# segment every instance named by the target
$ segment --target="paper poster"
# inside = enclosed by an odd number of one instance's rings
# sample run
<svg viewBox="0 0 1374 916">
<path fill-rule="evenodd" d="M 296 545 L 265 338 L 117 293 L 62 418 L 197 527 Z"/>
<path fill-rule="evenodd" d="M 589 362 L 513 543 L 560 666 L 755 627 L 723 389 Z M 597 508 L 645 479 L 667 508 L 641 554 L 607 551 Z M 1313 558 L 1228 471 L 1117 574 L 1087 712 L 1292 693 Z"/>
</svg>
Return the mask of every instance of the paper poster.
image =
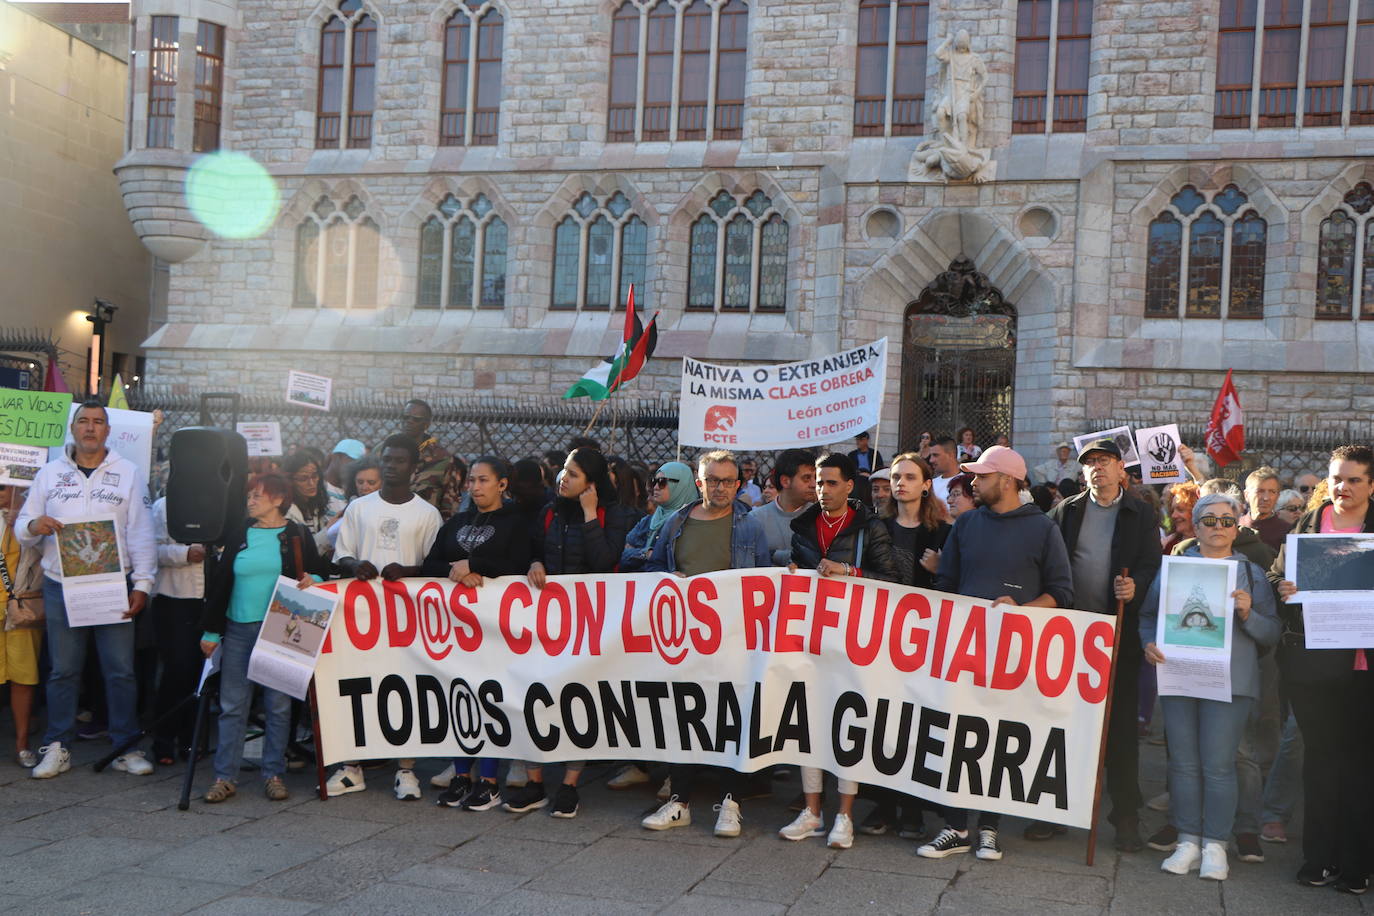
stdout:
<svg viewBox="0 0 1374 916">
<path fill-rule="evenodd" d="M 26 487 L 30 486 L 38 471 L 48 459 L 48 448 L 24 445 L 0 444 L 0 485 Z"/>
<path fill-rule="evenodd" d="M 1181 437 L 1176 423 L 1137 430 L 1135 435 L 1141 467 L 1142 482 L 1146 484 L 1167 484 L 1187 482 L 1191 479 L 1187 472 L 1180 454 Z"/>
<path fill-rule="evenodd" d="M 1234 625 L 1233 614 L 1238 565 L 1233 561 L 1188 557 L 1166 556 L 1161 567 L 1160 602 L 1155 643 L 1166 660 L 1156 668 L 1160 695 L 1174 695 L 1231 703 L 1230 659 Z"/>
<path fill-rule="evenodd" d="M 1374 588 L 1374 534 L 1288 534 L 1285 546 L 1285 579 L 1294 583 L 1299 591 L 1288 602 L 1306 604 L 1311 600 L 1334 599 L 1365 601 L 1374 598 L 1370 593 Z"/>
<path fill-rule="evenodd" d="M 333 379 L 289 369 L 287 382 L 286 401 L 291 404 L 326 411 L 330 408 L 332 384 Z"/>
<path fill-rule="evenodd" d="M 1374 649 L 1374 594 L 1364 593 L 1361 597 L 1335 599 L 1324 597 L 1303 601 L 1302 612 L 1305 634 L 1305 646 L 1309 649 L 1342 649 L 1357 648 Z"/>
<path fill-rule="evenodd" d="M 129 606 L 129 596 L 124 573 L 126 566 L 124 547 L 117 519 L 112 514 L 62 520 L 63 527 L 56 535 L 62 579 L 63 597 L 69 626 L 76 627 L 130 622 L 123 617 Z"/>
<path fill-rule="evenodd" d="M 1114 440 L 1121 452 L 1123 461 L 1126 466 L 1138 465 L 1140 461 L 1130 427 L 1122 426 L 1073 437 L 1074 451 L 1076 456 L 1087 443 L 1103 438 L 1110 438 Z"/>
<path fill-rule="evenodd" d="M 21 445 L 48 447 L 60 445 L 63 440 L 72 397 L 71 393 L 37 392 L 3 387 L 0 391 L 0 442 Z"/>
<path fill-rule="evenodd" d="M 283 454 L 280 424 L 276 421 L 266 421 L 264 422 L 240 422 L 236 424 L 236 431 L 246 439 L 248 457 L 275 457 Z"/>
<path fill-rule="evenodd" d="M 107 447 L 133 462 L 138 469 L 141 478 L 145 483 L 151 479 L 153 436 L 153 416 L 151 412 L 146 412 L 106 407 L 111 430 L 106 443 Z M 69 413 L 65 439 L 62 445 L 49 450 L 48 460 L 60 459 L 64 449 L 75 442 L 69 427 L 80 404 L 73 404 Z"/>
<path fill-rule="evenodd" d="M 222 645 L 217 645 L 211 655 L 204 660 L 196 692 L 197 697 L 202 693 L 208 680 L 220 670 L 222 662 Z"/>
<path fill-rule="evenodd" d="M 251 681 L 305 700 L 318 656 L 339 597 L 335 592 L 311 589 L 302 591 L 291 578 L 280 576 L 249 661 L 248 677 Z"/>
<path fill-rule="evenodd" d="M 877 425 L 884 395 L 888 339 L 884 339 L 816 359 L 784 364 L 758 365 L 717 365 L 683 357 L 679 410 L 679 441 L 681 445 L 756 450 L 823 445 L 848 439 Z"/>
</svg>

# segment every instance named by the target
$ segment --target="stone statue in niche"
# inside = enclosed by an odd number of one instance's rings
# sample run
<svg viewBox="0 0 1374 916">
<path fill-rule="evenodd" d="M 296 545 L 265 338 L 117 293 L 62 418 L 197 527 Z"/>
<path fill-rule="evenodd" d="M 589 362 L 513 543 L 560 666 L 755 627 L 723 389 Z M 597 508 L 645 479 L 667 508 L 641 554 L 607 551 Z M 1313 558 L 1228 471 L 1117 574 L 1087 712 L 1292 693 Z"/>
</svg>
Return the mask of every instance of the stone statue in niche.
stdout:
<svg viewBox="0 0 1374 916">
<path fill-rule="evenodd" d="M 983 98 L 987 80 L 987 68 L 982 58 L 970 50 L 970 33 L 961 29 L 951 38 L 947 38 L 934 54 L 940 65 L 938 82 L 940 94 L 934 110 L 931 135 L 917 147 L 916 158 L 929 170 L 941 172 L 948 180 L 971 180 L 979 183 L 987 178 L 980 173 L 989 160 L 990 150 L 978 147 L 983 109 Z"/>
</svg>

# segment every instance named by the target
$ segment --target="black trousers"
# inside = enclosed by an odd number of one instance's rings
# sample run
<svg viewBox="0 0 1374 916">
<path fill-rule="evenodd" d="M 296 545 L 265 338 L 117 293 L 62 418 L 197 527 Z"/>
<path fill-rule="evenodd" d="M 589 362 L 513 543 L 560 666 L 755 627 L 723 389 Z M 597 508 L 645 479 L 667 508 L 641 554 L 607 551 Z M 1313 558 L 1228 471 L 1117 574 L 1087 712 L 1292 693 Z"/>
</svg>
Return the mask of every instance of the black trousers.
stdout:
<svg viewBox="0 0 1374 916">
<path fill-rule="evenodd" d="M 1288 683 L 1286 691 L 1304 738 L 1303 772 L 1304 810 L 1303 853 L 1308 865 L 1337 867 L 1347 876 L 1357 878 L 1369 875 L 1374 854 L 1374 785 L 1374 737 L 1370 734 L 1374 717 L 1374 672 L 1362 671 L 1336 682 L 1316 684 Z"/>
<path fill-rule="evenodd" d="M 669 766 L 669 776 L 673 795 L 677 796 L 679 802 L 686 804 L 690 803 L 698 780 L 703 771 L 707 769 L 706 765 L 692 764 L 674 765 Z M 738 802 L 748 778 L 746 774 L 728 768 L 720 767 L 716 768 L 720 776 L 720 794 L 722 798 L 729 793 Z"/>
<path fill-rule="evenodd" d="M 1141 655 L 1131 653 L 1118 656 L 1113 684 L 1113 701 L 1110 719 L 1106 722 L 1107 738 L 1105 761 L 1105 790 L 1113 805 L 1107 819 L 1114 824 L 1119 824 L 1121 819 L 1137 816 L 1143 801 L 1139 785 L 1139 741 L 1137 729 L 1140 666 L 1144 663 Z"/>
<path fill-rule="evenodd" d="M 156 715 L 160 718 L 179 701 L 195 691 L 204 659 L 200 649 L 202 599 L 181 599 L 158 595 L 152 598 L 151 611 L 154 617 L 156 646 L 161 673 L 156 692 Z M 178 749 L 190 746 L 194 724 L 195 704 L 187 704 L 179 715 L 160 722 L 154 735 L 153 751 L 156 757 L 173 757 Z"/>
</svg>

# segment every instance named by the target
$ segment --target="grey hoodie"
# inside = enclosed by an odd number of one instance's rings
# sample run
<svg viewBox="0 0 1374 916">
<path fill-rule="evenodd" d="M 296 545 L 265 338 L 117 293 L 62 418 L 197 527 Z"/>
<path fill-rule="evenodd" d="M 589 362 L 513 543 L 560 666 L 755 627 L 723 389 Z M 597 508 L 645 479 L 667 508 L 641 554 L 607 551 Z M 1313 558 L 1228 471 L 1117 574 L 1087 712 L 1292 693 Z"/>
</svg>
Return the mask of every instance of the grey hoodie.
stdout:
<svg viewBox="0 0 1374 916">
<path fill-rule="evenodd" d="M 984 506 L 966 512 L 957 519 L 942 551 L 935 586 L 937 590 L 990 600 L 1007 595 L 1020 605 L 1048 592 L 1059 608 L 1072 608 L 1073 584 L 1070 563 L 1059 527 L 1032 503 L 1005 513 L 996 513 Z"/>
</svg>

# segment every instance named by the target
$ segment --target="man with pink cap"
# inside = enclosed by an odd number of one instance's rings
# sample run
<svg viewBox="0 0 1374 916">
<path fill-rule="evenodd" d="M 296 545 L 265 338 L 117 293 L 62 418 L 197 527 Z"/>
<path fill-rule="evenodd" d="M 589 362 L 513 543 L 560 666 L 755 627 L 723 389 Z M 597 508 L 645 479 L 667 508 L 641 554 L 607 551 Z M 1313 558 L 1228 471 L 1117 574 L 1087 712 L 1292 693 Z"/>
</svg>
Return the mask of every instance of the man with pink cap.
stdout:
<svg viewBox="0 0 1374 916">
<path fill-rule="evenodd" d="M 1055 608 L 1073 606 L 1073 580 L 1069 559 L 1059 527 L 1033 504 L 1022 504 L 1018 495 L 1028 476 L 1023 457 L 1007 446 L 994 446 L 984 451 L 977 461 L 960 465 L 961 470 L 975 475 L 973 487 L 977 508 L 960 514 L 942 550 L 935 586 L 938 590 L 991 601 L 993 605 L 1006 604 Z M 976 846 L 968 835 L 968 810 L 948 809 L 945 828 L 916 852 L 926 858 L 940 858 L 974 849 L 979 859 L 1000 860 L 1003 854 L 998 835 L 1000 816 L 986 812 L 980 813 Z"/>
</svg>

